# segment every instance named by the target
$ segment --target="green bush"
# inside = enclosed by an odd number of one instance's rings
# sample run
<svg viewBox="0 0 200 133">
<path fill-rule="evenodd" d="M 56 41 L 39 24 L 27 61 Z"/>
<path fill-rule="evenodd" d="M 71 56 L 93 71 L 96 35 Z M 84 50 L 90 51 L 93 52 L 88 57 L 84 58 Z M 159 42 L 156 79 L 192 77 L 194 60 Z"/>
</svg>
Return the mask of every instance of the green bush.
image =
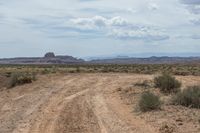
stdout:
<svg viewBox="0 0 200 133">
<path fill-rule="evenodd" d="M 10 83 L 9 81 L 9 86 L 7 87 L 11 88 L 16 86 L 19 85 L 30 83 L 32 83 L 32 81 L 36 80 L 36 78 L 34 74 L 26 73 L 13 73 L 11 76 Z"/>
<path fill-rule="evenodd" d="M 175 79 L 176 78 L 166 73 L 161 74 L 163 75 L 154 78 L 154 81 L 155 87 L 159 88 L 161 91 L 161 92 L 166 93 L 174 93 L 178 92 L 180 87 L 181 87 L 181 82 L 179 82 L 179 81 Z"/>
<path fill-rule="evenodd" d="M 193 86 L 189 87 L 186 89 L 176 94 L 173 100 L 174 104 L 180 105 L 193 108 L 200 108 L 200 86 Z"/>
<path fill-rule="evenodd" d="M 139 107 L 142 112 L 145 112 L 153 110 L 160 109 L 161 104 L 160 97 L 155 95 L 156 94 L 151 93 L 148 91 L 146 92 L 144 92 L 141 96 L 140 100 L 139 101 Z"/>
</svg>

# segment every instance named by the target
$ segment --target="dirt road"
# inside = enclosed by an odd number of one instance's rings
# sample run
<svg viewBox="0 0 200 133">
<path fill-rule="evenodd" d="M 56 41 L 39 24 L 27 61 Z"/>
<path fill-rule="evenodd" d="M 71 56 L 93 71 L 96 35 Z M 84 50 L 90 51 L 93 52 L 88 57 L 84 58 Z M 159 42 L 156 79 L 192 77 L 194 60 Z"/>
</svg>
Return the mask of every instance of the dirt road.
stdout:
<svg viewBox="0 0 200 133">
<path fill-rule="evenodd" d="M 148 133 L 156 133 L 156 130 L 142 120 L 133 116 L 129 107 L 123 104 L 116 92 L 117 88 L 131 83 L 134 79 L 134 75 L 118 74 L 68 74 L 70 75 L 59 76 L 61 75 L 53 76 L 42 76 L 35 82 L 31 84 L 16 87 L 11 90 L 5 90 L 0 92 L 0 133 L 75 133 Z"/>
</svg>

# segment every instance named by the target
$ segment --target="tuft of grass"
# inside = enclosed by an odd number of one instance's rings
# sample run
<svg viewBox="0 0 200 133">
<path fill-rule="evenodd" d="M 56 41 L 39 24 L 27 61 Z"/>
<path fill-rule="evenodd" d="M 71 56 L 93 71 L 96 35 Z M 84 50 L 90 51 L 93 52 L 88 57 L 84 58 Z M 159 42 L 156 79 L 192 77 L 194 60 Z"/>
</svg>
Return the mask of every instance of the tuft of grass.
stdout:
<svg viewBox="0 0 200 133">
<path fill-rule="evenodd" d="M 176 93 L 178 92 L 180 87 L 181 87 L 181 82 L 180 82 L 174 77 L 169 74 L 165 73 L 163 73 L 163 74 L 159 76 L 154 78 L 154 81 L 155 87 L 159 88 L 161 92 L 166 93 Z"/>
<path fill-rule="evenodd" d="M 31 82 L 36 80 L 35 74 L 25 73 L 13 73 L 12 75 L 11 73 L 11 78 L 9 83 L 8 86 L 10 88 L 14 87 L 18 85 L 24 85 L 22 84 L 33 83 Z"/>
<path fill-rule="evenodd" d="M 161 105 L 160 97 L 155 95 L 155 94 L 152 93 L 148 91 L 144 92 L 141 96 L 141 97 L 139 101 L 139 107 L 142 112 L 145 112 L 150 111 L 160 109 Z"/>
<path fill-rule="evenodd" d="M 182 91 L 176 94 L 174 98 L 173 99 L 173 103 L 177 105 L 180 105 L 193 108 L 199 108 L 200 110 L 200 86 L 191 86 Z"/>
</svg>

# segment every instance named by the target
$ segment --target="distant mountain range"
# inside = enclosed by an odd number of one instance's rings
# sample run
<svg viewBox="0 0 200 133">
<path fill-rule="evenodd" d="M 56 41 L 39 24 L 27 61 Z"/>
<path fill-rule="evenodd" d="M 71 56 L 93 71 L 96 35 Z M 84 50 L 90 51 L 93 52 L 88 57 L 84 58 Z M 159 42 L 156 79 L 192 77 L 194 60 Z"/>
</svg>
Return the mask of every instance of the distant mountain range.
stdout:
<svg viewBox="0 0 200 133">
<path fill-rule="evenodd" d="M 66 55 L 67 56 L 57 56 L 52 52 L 48 52 L 50 53 L 46 53 L 44 57 L 28 57 L 14 58 L 10 58 L 0 59 L 0 64 L 167 64 L 186 63 L 196 63 L 200 64 L 200 57 L 170 57 L 166 56 L 158 57 L 154 56 L 150 57 L 140 58 L 124 56 L 120 56 L 106 59 L 99 59 L 87 61 L 70 56 Z"/>
<path fill-rule="evenodd" d="M 132 58 L 134 57 L 126 58 L 120 58 L 106 59 L 94 60 L 90 61 L 90 63 L 99 64 L 168 64 L 185 63 L 196 63 L 200 64 L 200 57 L 166 57 L 168 56 L 162 57 L 156 57 L 152 56 L 154 57 L 142 58 Z"/>
<path fill-rule="evenodd" d="M 131 53 L 127 54 L 118 54 L 104 55 L 94 56 L 84 57 L 84 59 L 88 61 L 95 60 L 109 59 L 122 58 L 142 58 L 157 57 L 200 57 L 200 53 L 134 53 L 130 54 Z"/>
</svg>

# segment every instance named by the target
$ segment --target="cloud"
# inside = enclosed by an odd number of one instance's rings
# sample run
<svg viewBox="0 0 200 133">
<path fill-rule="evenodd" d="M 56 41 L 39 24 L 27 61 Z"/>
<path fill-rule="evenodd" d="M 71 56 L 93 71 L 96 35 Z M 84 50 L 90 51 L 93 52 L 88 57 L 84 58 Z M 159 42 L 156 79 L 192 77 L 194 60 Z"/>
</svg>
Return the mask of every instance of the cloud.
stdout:
<svg viewBox="0 0 200 133">
<path fill-rule="evenodd" d="M 153 11 L 158 9 L 160 7 L 156 4 L 154 3 L 150 3 L 152 4 L 149 4 L 148 8 Z"/>
<path fill-rule="evenodd" d="M 200 5 L 190 5 L 192 6 L 188 6 L 188 8 L 192 13 L 196 14 L 200 14 Z"/>
<path fill-rule="evenodd" d="M 73 23 L 71 24 L 73 24 L 77 27 L 81 28 L 82 29 L 91 29 L 103 27 L 106 25 L 107 21 L 107 19 L 103 17 L 99 16 L 96 16 L 92 18 L 80 18 L 72 19 L 69 21 Z"/>
<path fill-rule="evenodd" d="M 188 39 L 199 40 L 200 38 L 200 34 L 189 34 L 185 35 L 179 35 L 174 38 L 181 39 L 181 40 L 187 38 Z"/>
<path fill-rule="evenodd" d="M 82 30 L 100 30 L 105 31 L 102 33 L 106 33 L 107 36 L 122 39 L 131 40 L 135 40 L 154 41 L 159 41 L 169 39 L 169 36 L 163 33 L 154 27 L 153 26 L 141 25 L 132 23 L 125 19 L 119 16 L 111 18 L 107 18 L 100 16 L 94 16 L 96 17 L 88 18 L 79 18 L 71 19 L 70 22 L 72 22 L 74 27 L 79 28 Z"/>
<path fill-rule="evenodd" d="M 74 24 L 81 27 L 90 28 L 88 29 L 93 28 L 98 28 L 110 26 L 124 26 L 128 25 L 128 21 L 118 16 L 119 17 L 114 17 L 110 19 L 105 18 L 105 17 L 100 16 L 96 16 L 92 18 L 81 18 L 71 19 L 70 21 Z"/>
<path fill-rule="evenodd" d="M 109 20 L 108 19 L 108 24 L 112 26 L 126 26 L 130 25 L 126 19 L 122 19 L 124 18 L 117 16 L 119 17 L 114 17 Z"/>
<path fill-rule="evenodd" d="M 181 0 L 182 3 L 186 5 L 187 5 L 187 7 L 191 13 L 196 14 L 200 14 L 200 0 Z"/>
<path fill-rule="evenodd" d="M 193 19 L 189 21 L 195 25 L 200 25 L 200 19 Z"/>
<path fill-rule="evenodd" d="M 200 5 L 200 0 L 183 0 L 181 1 L 185 4 L 196 5 Z"/>
<path fill-rule="evenodd" d="M 191 35 L 191 38 L 194 39 L 200 39 L 200 35 Z"/>
<path fill-rule="evenodd" d="M 137 40 L 152 41 L 160 41 L 169 39 L 169 36 L 164 34 L 157 31 L 149 30 L 148 31 L 141 29 L 137 30 L 113 30 L 109 35 L 113 37 L 119 38 L 125 40 L 123 39 L 128 40 L 126 39 L 131 40 L 129 39 L 133 40 Z"/>
</svg>

